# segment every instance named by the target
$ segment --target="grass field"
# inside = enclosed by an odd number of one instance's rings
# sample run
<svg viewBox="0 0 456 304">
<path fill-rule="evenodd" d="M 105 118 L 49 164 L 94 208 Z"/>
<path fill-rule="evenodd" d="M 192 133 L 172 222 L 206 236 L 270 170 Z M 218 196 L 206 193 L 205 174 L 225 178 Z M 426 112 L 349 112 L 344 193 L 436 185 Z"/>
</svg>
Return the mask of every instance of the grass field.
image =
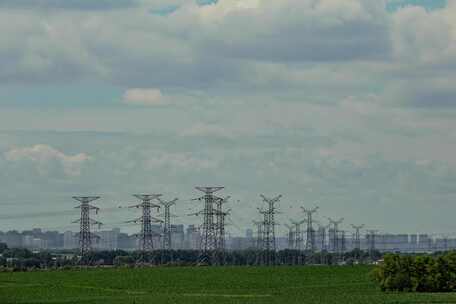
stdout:
<svg viewBox="0 0 456 304">
<path fill-rule="evenodd" d="M 368 279 L 370 267 L 279 267 L 275 268 L 247 267 L 232 267 L 218 268 L 214 267 L 186 268 L 102 269 L 17 273 L 0 273 L 0 303 L 95 303 L 99 304 L 110 303 L 218 303 L 332 303 L 336 304 L 347 303 L 353 304 L 360 303 L 456 303 L 456 294 L 429 294 L 383 293 Z"/>
</svg>

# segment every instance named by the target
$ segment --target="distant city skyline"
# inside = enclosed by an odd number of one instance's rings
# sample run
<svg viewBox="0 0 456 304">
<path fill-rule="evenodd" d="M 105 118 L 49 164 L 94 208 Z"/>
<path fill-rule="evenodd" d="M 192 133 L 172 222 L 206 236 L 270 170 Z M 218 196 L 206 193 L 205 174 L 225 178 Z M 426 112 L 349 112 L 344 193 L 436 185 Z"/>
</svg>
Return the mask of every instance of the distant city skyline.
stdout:
<svg viewBox="0 0 456 304">
<path fill-rule="evenodd" d="M 421 252 L 444 251 L 456 248 L 456 235 L 445 234 L 439 235 L 425 234 L 387 234 L 367 231 L 361 234 L 358 243 L 352 231 L 341 231 L 336 236 L 333 229 L 326 229 L 322 227 L 315 231 L 315 251 L 325 250 L 331 252 L 341 251 L 346 252 L 359 248 L 365 251 L 373 249 L 385 252 L 399 251 L 404 252 Z M 5 243 L 11 248 L 26 248 L 32 250 L 79 250 L 78 234 L 72 231 L 46 231 L 39 228 L 29 230 L 0 232 L 0 243 Z M 139 238 L 134 234 L 127 234 L 119 228 L 114 228 L 110 230 L 98 230 L 94 233 L 99 237 L 92 245 L 92 250 L 126 250 L 130 251 L 139 249 Z M 172 225 L 172 236 L 171 249 L 177 250 L 182 249 L 201 250 L 201 236 L 193 225 L 180 225 Z M 257 249 L 257 235 L 251 229 L 247 229 L 243 235 L 226 235 L 226 249 L 231 250 Z M 277 250 L 296 249 L 295 245 L 290 242 L 290 234 L 279 234 L 277 238 Z M 159 225 L 153 225 L 153 230 L 156 234 L 153 241 L 153 250 L 163 249 L 162 238 L 158 235 L 163 231 L 163 227 Z M 303 246 L 307 241 L 305 237 L 301 241 Z"/>
</svg>

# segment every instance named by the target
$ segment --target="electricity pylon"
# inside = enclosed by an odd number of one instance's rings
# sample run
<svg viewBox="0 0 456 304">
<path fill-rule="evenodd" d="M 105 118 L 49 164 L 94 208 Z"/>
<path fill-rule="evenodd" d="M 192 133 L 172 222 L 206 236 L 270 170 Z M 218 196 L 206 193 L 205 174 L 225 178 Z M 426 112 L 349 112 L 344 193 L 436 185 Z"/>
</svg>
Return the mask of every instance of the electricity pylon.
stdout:
<svg viewBox="0 0 456 304">
<path fill-rule="evenodd" d="M 368 244 L 369 255 L 371 259 L 372 261 L 374 252 L 376 249 L 376 236 L 377 230 L 374 230 L 370 229 L 372 230 L 367 230 Z"/>
<path fill-rule="evenodd" d="M 81 215 L 80 219 L 72 222 L 77 224 L 79 221 L 80 227 L 79 238 L 80 254 L 83 259 L 92 248 L 92 239 L 97 237 L 91 231 L 91 225 L 97 225 L 99 226 L 103 224 L 97 221 L 90 218 L 90 211 L 93 210 L 98 214 L 99 208 L 89 204 L 94 201 L 100 198 L 99 196 L 74 196 L 73 198 L 81 203 L 79 206 L 75 207 L 81 209 Z"/>
<path fill-rule="evenodd" d="M 215 233 L 216 235 L 216 241 L 215 248 L 218 252 L 223 254 L 224 253 L 226 244 L 225 239 L 225 218 L 230 214 L 231 210 L 224 211 L 223 209 L 223 205 L 228 202 L 230 196 L 228 196 L 224 198 L 219 198 L 217 197 L 215 201 L 216 209 L 215 207 L 216 223 L 215 221 L 216 229 Z"/>
<path fill-rule="evenodd" d="M 316 207 L 312 209 L 307 209 L 303 207 L 301 207 L 303 211 L 306 215 L 307 222 L 306 233 L 306 250 L 307 250 L 313 253 L 315 250 L 315 235 L 313 227 L 313 214 L 316 213 L 319 208 L 320 207 Z"/>
<path fill-rule="evenodd" d="M 294 242 L 294 249 L 300 251 L 302 250 L 303 240 L 302 224 L 306 221 L 305 220 L 299 221 L 295 221 L 291 220 L 292 225 L 293 223 L 294 229 L 294 235 L 295 233 Z"/>
<path fill-rule="evenodd" d="M 275 253 L 277 248 L 276 245 L 275 228 L 276 224 L 275 220 L 275 216 L 277 213 L 277 209 L 275 205 L 280 199 L 283 195 L 279 195 L 273 198 L 268 198 L 261 194 L 260 196 L 267 205 L 267 209 L 263 210 L 260 210 L 260 213 L 263 214 L 264 219 L 263 220 L 264 229 L 263 234 L 263 248 L 265 253 L 264 262 L 267 266 L 275 263 Z"/>
<path fill-rule="evenodd" d="M 225 257 L 226 243 L 225 238 L 226 234 L 225 229 L 225 220 L 227 216 L 231 214 L 231 209 L 229 209 L 225 211 L 217 211 L 217 234 L 216 243 L 217 241 L 215 252 L 215 262 L 219 265 L 224 265 L 225 263 Z"/>
<path fill-rule="evenodd" d="M 326 240 L 327 240 L 326 234 L 327 236 L 327 230 L 331 227 L 331 223 L 330 223 L 326 225 L 319 225 L 319 231 L 321 231 L 320 238 L 321 244 L 321 251 L 327 251 L 328 249 Z"/>
<path fill-rule="evenodd" d="M 365 226 L 364 224 L 360 225 L 356 225 L 352 224 L 352 228 L 355 230 L 354 235 L 354 249 L 358 249 L 359 250 L 361 249 L 360 236 L 360 230 Z"/>
<path fill-rule="evenodd" d="M 339 251 L 342 255 L 346 250 L 346 243 L 345 232 L 344 230 L 340 230 L 338 235 L 339 245 Z M 342 256 L 343 258 L 343 255 Z"/>
<path fill-rule="evenodd" d="M 332 223 L 333 228 L 333 232 L 332 249 L 335 253 L 339 253 L 340 247 L 338 235 L 339 229 L 339 224 L 341 224 L 343 222 L 344 218 L 340 218 L 339 220 L 335 220 L 331 218 L 328 218 L 328 219 L 331 225 Z"/>
<path fill-rule="evenodd" d="M 449 235 L 447 234 L 443 234 L 442 237 L 443 245 L 443 249 L 444 251 L 448 251 L 448 243 Z"/>
<path fill-rule="evenodd" d="M 294 227 L 287 224 L 285 224 L 285 226 L 288 230 L 287 236 L 288 248 L 289 249 L 294 249 L 295 243 L 295 238 Z"/>
<path fill-rule="evenodd" d="M 258 208 L 258 209 L 260 213 L 263 217 L 262 224 L 261 222 L 262 227 L 261 248 L 261 252 L 259 252 L 261 262 L 259 262 L 263 265 L 268 265 L 270 264 L 272 259 L 270 249 L 269 250 L 270 243 L 268 235 L 270 234 L 269 231 L 269 216 L 267 211 Z"/>
<path fill-rule="evenodd" d="M 261 255 L 262 250 L 264 250 L 263 246 L 264 242 L 263 243 L 264 229 L 264 220 L 258 221 L 253 220 L 253 224 L 255 225 L 256 229 L 256 242 L 255 247 L 257 251 L 256 258 L 256 264 L 261 266 L 262 262 Z"/>
<path fill-rule="evenodd" d="M 163 222 L 156 218 L 151 216 L 151 209 L 155 209 L 159 210 L 160 206 L 156 204 L 151 203 L 152 200 L 157 199 L 162 195 L 160 194 L 134 194 L 133 196 L 143 201 L 139 204 L 128 207 L 131 208 L 142 208 L 142 216 L 136 219 L 126 222 L 129 223 L 141 223 L 141 232 L 137 235 L 140 241 L 139 245 L 139 249 L 142 253 L 153 250 L 153 235 L 151 223 L 152 221 L 157 222 Z"/>
<path fill-rule="evenodd" d="M 200 258 L 200 262 L 206 263 L 210 262 L 210 253 L 214 251 L 216 248 L 217 243 L 216 224 L 214 217 L 215 214 L 214 205 L 217 199 L 214 195 L 214 193 L 223 189 L 225 187 L 196 187 L 194 188 L 204 193 L 204 196 L 196 199 L 197 200 L 204 200 L 204 209 L 194 214 L 195 215 L 203 215 L 202 233 L 201 248 Z"/>
<path fill-rule="evenodd" d="M 170 250 L 172 247 L 172 238 L 171 221 L 170 219 L 172 215 L 171 216 L 170 207 L 174 205 L 175 205 L 178 200 L 178 198 L 176 198 L 170 201 L 164 201 L 158 197 L 157 198 L 158 200 L 160 205 L 164 207 L 164 211 L 163 215 L 164 219 L 163 227 L 163 231 L 162 248 L 166 250 Z"/>
<path fill-rule="evenodd" d="M 264 221 L 253 221 L 254 226 L 255 224 L 256 230 L 256 249 L 260 250 L 263 249 L 263 235 L 264 225 Z"/>
</svg>

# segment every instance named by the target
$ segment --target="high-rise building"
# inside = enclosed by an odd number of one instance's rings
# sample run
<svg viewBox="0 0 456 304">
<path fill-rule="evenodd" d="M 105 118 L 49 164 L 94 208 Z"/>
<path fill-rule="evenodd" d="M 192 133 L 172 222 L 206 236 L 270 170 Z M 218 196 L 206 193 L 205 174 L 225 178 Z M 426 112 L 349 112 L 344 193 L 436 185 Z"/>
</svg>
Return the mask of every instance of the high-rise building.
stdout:
<svg viewBox="0 0 456 304">
<path fill-rule="evenodd" d="M 195 227 L 195 225 L 188 225 L 186 231 L 186 248 L 195 250 L 199 250 L 200 249 L 201 237 L 198 228 Z"/>
<path fill-rule="evenodd" d="M 73 249 L 78 248 L 78 239 L 77 239 L 75 234 L 71 231 L 65 231 L 63 235 L 63 248 L 66 249 Z"/>
<path fill-rule="evenodd" d="M 184 225 L 180 224 L 176 224 L 178 225 L 171 225 L 171 248 L 174 249 L 184 249 L 185 247 L 185 240 Z"/>
<path fill-rule="evenodd" d="M 421 234 L 419 235 L 418 244 L 418 251 L 427 252 L 432 251 L 433 249 L 433 242 L 432 238 L 428 237 L 430 236 L 426 234 Z"/>
<path fill-rule="evenodd" d="M 14 231 L 8 231 L 4 236 L 4 240 L 9 248 L 19 248 L 23 246 L 22 241 L 22 233 L 21 235 L 18 231 L 12 230 Z"/>
<path fill-rule="evenodd" d="M 247 241 L 247 248 L 255 248 L 255 240 L 254 233 L 253 229 L 249 229 L 251 228 L 247 229 L 246 228 L 246 233 L 245 233 Z"/>
<path fill-rule="evenodd" d="M 108 231 L 102 231 L 95 233 L 99 236 L 99 240 L 96 244 L 95 248 L 102 250 L 116 250 L 119 248 L 118 245 L 118 236 L 120 232 L 120 229 L 116 228 Z"/>
</svg>

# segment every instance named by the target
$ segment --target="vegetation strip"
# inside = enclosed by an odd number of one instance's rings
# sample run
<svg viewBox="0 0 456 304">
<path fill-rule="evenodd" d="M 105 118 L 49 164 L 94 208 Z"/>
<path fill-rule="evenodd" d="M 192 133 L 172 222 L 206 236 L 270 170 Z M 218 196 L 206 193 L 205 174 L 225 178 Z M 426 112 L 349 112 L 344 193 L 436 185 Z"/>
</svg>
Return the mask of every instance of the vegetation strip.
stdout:
<svg viewBox="0 0 456 304">
<path fill-rule="evenodd" d="M 257 294 L 216 294 L 196 293 L 192 293 L 190 294 L 183 294 L 183 296 L 196 297 L 225 297 L 244 298 L 257 298 L 272 297 L 272 295 L 268 294 L 261 294 L 263 295 Z"/>
</svg>

